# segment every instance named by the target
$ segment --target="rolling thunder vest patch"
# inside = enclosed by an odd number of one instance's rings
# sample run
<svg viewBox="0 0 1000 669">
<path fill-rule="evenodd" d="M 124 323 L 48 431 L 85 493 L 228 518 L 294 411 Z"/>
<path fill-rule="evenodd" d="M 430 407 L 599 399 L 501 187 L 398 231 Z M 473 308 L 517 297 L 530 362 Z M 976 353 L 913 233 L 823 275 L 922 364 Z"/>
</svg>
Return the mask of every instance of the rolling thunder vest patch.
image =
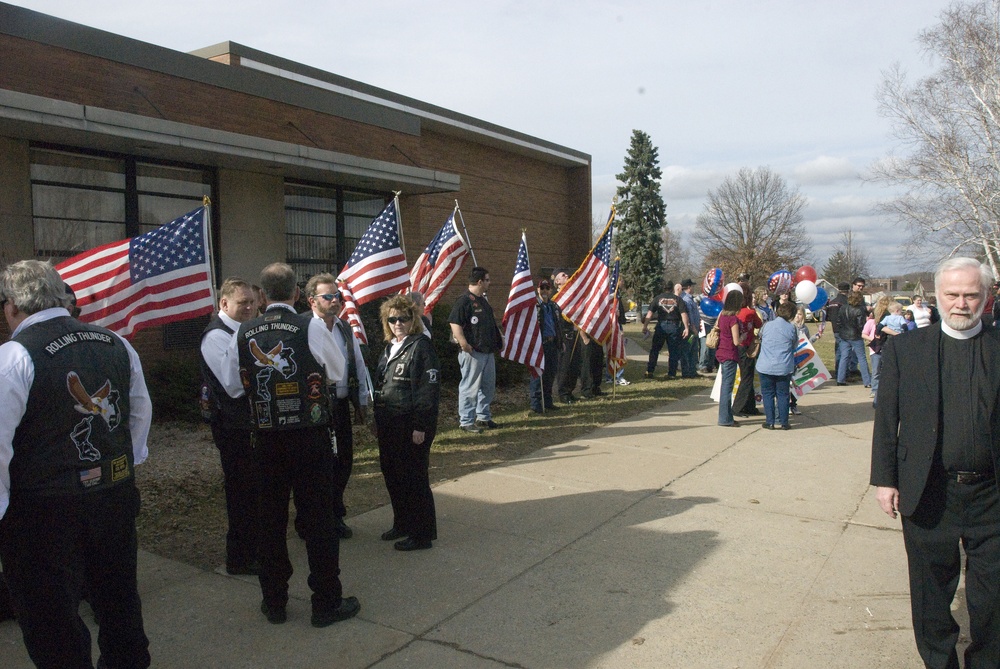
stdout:
<svg viewBox="0 0 1000 669">
<path fill-rule="evenodd" d="M 296 314 L 283 309 L 273 309 L 258 318 L 241 325 L 237 336 L 241 380 L 249 398 L 253 415 L 253 428 L 257 430 L 284 430 L 329 425 L 331 421 L 331 402 L 325 371 L 309 350 L 308 331 L 312 314 Z"/>
<path fill-rule="evenodd" d="M 28 397 L 26 413 L 13 437 L 14 455 L 10 467 L 12 489 L 38 494 L 72 494 L 104 488 L 133 478 L 133 458 L 131 436 L 128 428 L 130 379 L 131 375 L 128 353 L 122 341 L 109 331 L 79 322 L 69 317 L 59 317 L 30 326 L 13 339 L 26 348 L 33 362 L 34 378 Z"/>
</svg>

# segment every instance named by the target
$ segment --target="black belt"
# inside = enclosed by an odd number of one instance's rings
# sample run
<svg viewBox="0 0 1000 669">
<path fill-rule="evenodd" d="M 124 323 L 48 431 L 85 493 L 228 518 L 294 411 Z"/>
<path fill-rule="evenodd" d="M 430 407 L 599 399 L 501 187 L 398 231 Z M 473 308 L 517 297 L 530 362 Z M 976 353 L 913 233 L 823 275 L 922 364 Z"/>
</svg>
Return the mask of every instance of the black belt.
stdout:
<svg viewBox="0 0 1000 669">
<path fill-rule="evenodd" d="M 960 472 L 945 472 L 946 477 L 960 484 L 974 485 L 995 478 L 994 472 L 989 472 L 983 473 L 962 471 Z"/>
</svg>

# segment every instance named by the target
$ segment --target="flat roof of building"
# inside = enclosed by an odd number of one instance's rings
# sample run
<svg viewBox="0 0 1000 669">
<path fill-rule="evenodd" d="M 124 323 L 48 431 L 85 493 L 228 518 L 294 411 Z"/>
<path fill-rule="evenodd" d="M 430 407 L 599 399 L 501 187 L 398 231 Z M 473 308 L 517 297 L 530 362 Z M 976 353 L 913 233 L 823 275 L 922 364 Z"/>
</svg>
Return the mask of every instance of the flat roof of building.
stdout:
<svg viewBox="0 0 1000 669">
<path fill-rule="evenodd" d="M 0 2 L 0 34 L 5 34 L 223 88 L 269 99 L 413 135 L 419 135 L 422 127 L 568 167 L 590 165 L 591 155 L 450 110 L 285 59 L 233 42 L 225 42 L 187 54 L 5 3 Z M 239 58 L 239 66 L 211 60 L 227 54 Z"/>
</svg>

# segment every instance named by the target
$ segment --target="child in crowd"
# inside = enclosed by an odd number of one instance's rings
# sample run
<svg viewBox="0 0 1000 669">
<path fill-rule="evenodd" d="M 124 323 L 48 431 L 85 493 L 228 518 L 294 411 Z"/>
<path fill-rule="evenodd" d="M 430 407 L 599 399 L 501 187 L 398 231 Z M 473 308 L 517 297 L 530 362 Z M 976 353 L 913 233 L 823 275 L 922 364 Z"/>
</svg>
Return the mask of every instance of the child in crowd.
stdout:
<svg viewBox="0 0 1000 669">
<path fill-rule="evenodd" d="M 903 314 L 902 306 L 899 302 L 891 301 L 887 308 L 887 313 L 880 322 L 879 325 L 890 328 L 898 333 L 904 332 L 911 328 L 907 325 L 907 319 Z M 911 316 L 910 321 L 912 324 L 912 313 L 906 312 Z"/>
<path fill-rule="evenodd" d="M 796 328 L 800 339 L 804 337 L 812 343 L 819 339 L 822 335 L 821 331 L 811 337 L 809 329 L 805 322 L 805 308 L 800 306 L 797 310 L 793 323 Z M 790 397 L 790 410 L 793 415 L 802 415 L 797 406 L 797 399 L 793 388 Z"/>
<path fill-rule="evenodd" d="M 906 310 L 903 314 L 904 320 L 904 328 L 899 332 L 903 332 L 917 329 L 917 325 L 914 319 L 914 315 L 912 311 Z"/>
</svg>

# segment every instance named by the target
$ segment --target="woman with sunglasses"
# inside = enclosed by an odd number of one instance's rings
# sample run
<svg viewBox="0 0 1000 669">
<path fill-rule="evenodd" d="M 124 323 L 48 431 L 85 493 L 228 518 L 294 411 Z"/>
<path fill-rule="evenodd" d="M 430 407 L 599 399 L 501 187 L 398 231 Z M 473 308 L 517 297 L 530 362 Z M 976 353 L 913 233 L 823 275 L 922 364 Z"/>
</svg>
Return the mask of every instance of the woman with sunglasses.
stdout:
<svg viewBox="0 0 1000 669">
<path fill-rule="evenodd" d="M 387 344 L 376 369 L 374 384 L 375 425 L 380 454 L 380 464 L 390 498 L 393 512 L 393 526 L 380 537 L 386 541 L 397 540 L 393 547 L 401 551 L 429 549 L 436 538 L 436 520 L 434 502 L 429 481 L 429 453 L 436 431 L 440 392 L 439 360 L 429 339 L 424 334 L 419 309 L 409 296 L 396 295 L 382 303 L 380 313 Z"/>
</svg>

